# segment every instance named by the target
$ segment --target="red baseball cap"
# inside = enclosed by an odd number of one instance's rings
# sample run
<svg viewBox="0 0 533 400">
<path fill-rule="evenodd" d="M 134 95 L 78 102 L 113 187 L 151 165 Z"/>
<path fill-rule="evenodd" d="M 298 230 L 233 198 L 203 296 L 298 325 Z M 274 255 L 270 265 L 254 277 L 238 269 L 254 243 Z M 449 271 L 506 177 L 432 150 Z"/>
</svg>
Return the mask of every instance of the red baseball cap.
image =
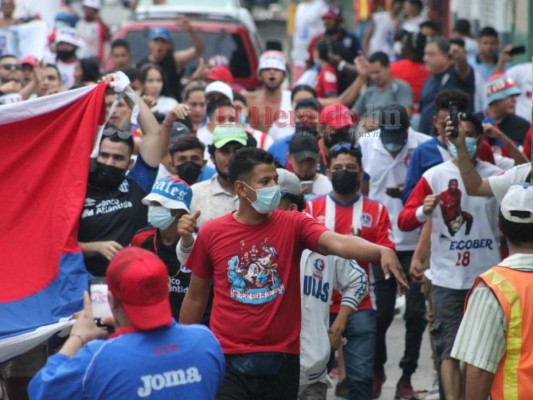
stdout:
<svg viewBox="0 0 533 400">
<path fill-rule="evenodd" d="M 27 56 L 20 60 L 20 65 L 26 65 L 24 64 L 34 67 L 40 61 L 35 57 L 31 56 Z"/>
<path fill-rule="evenodd" d="M 357 122 L 357 117 L 356 113 L 351 111 L 345 106 L 341 104 L 336 103 L 330 105 L 323 108 L 321 112 L 319 121 L 328 125 L 335 129 L 339 129 L 348 126 L 354 126 Z"/>
<path fill-rule="evenodd" d="M 121 303 L 125 312 L 131 323 L 137 330 L 149 330 L 168 325 L 172 322 L 172 316 L 169 298 L 168 273 L 165 264 L 154 254 L 144 249 L 133 247 L 128 247 L 118 252 L 109 264 L 106 275 L 106 280 L 110 291 Z"/>
<path fill-rule="evenodd" d="M 228 85 L 232 85 L 234 79 L 232 73 L 228 67 L 223 65 L 218 65 L 213 67 L 207 75 L 206 78 L 213 81 L 221 81 L 227 83 Z"/>
</svg>

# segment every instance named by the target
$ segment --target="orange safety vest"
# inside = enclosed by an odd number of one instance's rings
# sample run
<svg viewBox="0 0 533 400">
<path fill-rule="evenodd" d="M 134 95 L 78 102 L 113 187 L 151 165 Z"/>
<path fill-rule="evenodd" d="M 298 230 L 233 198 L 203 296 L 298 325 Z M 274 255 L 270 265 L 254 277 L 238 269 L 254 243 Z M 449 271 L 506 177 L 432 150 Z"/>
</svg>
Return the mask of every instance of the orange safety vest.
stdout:
<svg viewBox="0 0 533 400">
<path fill-rule="evenodd" d="M 479 276 L 473 286 L 471 293 L 477 284 L 481 281 L 490 288 L 500 304 L 506 318 L 506 350 L 499 364 L 491 390 L 491 400 L 512 400 L 533 399 L 533 272 L 526 272 L 500 266 L 496 266 Z"/>
</svg>

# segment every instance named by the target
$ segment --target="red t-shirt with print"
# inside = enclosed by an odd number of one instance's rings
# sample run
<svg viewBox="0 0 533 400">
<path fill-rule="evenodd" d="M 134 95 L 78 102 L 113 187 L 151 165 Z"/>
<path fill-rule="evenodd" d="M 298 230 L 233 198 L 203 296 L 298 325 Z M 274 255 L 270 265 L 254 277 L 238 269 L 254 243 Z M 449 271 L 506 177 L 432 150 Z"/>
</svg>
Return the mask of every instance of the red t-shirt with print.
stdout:
<svg viewBox="0 0 533 400">
<path fill-rule="evenodd" d="M 299 339 L 301 326 L 300 271 L 301 252 L 306 248 L 318 252 L 318 239 L 327 228 L 303 213 L 275 210 L 266 222 L 256 225 L 246 225 L 235 220 L 233 213 L 208 222 L 202 226 L 192 250 L 185 264 L 197 277 L 214 281 L 214 296 L 210 324 L 212 330 L 219 340 L 225 354 L 242 354 L 256 352 L 282 352 L 299 355 Z"/>
</svg>

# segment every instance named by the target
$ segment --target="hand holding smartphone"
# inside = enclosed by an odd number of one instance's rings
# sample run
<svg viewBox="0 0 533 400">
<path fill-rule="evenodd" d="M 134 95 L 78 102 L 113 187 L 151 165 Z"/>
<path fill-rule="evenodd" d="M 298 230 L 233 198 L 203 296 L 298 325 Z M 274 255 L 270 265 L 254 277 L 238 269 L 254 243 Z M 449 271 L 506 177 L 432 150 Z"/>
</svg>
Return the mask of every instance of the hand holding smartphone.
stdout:
<svg viewBox="0 0 533 400">
<path fill-rule="evenodd" d="M 91 278 L 89 281 L 89 292 L 91 301 L 93 317 L 99 323 L 102 318 L 107 317 L 111 317 L 112 315 L 108 300 L 108 287 L 105 278 Z"/>
<path fill-rule="evenodd" d="M 450 101 L 449 106 L 450 119 L 451 119 L 453 126 L 453 130 L 450 135 L 450 136 L 454 138 L 458 137 L 459 131 L 458 133 L 459 119 L 459 113 L 457 104 L 453 101 Z"/>
</svg>

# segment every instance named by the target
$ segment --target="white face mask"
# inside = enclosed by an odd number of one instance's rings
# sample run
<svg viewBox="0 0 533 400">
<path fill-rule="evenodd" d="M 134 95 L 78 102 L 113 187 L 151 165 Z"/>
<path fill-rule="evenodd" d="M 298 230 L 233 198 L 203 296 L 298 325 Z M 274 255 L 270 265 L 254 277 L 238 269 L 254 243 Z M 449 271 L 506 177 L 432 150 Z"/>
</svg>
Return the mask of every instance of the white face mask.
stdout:
<svg viewBox="0 0 533 400">
<path fill-rule="evenodd" d="M 248 185 L 244 181 L 243 183 L 248 187 L 256 192 L 256 200 L 252 202 L 248 199 L 255 210 L 259 213 L 263 214 L 267 214 L 275 210 L 279 205 L 281 198 L 280 185 L 258 189 L 254 189 Z"/>
<path fill-rule="evenodd" d="M 151 225 L 156 228 L 163 230 L 169 227 L 174 221 L 177 217 L 171 215 L 171 210 L 166 208 L 162 206 L 149 206 L 148 215 L 148 220 Z"/>
</svg>

